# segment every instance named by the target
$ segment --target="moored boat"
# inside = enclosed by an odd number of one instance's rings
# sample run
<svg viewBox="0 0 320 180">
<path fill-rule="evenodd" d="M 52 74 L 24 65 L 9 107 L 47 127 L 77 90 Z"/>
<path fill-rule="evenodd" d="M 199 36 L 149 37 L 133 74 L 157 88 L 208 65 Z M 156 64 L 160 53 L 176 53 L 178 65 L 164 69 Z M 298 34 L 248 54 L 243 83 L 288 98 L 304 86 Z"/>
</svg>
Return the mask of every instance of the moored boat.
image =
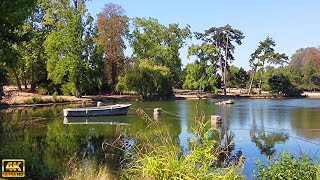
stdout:
<svg viewBox="0 0 320 180">
<path fill-rule="evenodd" d="M 105 116 L 122 115 L 126 115 L 128 112 L 131 105 L 132 104 L 115 104 L 117 105 L 101 106 L 95 107 L 77 108 L 71 108 L 63 109 L 64 116 L 67 117 L 76 117 L 95 116 Z"/>
</svg>

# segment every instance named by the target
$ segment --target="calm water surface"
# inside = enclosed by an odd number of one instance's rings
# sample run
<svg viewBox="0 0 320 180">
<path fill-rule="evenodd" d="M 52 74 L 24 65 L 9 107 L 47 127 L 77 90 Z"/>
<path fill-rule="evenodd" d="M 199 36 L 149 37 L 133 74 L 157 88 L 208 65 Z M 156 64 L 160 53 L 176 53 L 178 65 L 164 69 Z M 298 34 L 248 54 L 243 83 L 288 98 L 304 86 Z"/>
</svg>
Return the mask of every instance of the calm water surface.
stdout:
<svg viewBox="0 0 320 180">
<path fill-rule="evenodd" d="M 184 151 L 188 153 L 188 141 L 192 136 L 196 113 L 205 114 L 208 121 L 211 115 L 217 114 L 223 117 L 223 122 L 221 127 L 212 126 L 220 132 L 234 133 L 233 141 L 235 145 L 234 153 L 241 151 L 245 157 L 245 161 L 243 173 L 249 179 L 256 168 L 253 162 L 259 158 L 265 159 L 265 157 L 280 153 L 283 148 L 297 155 L 301 152 L 310 154 L 316 157 L 320 158 L 320 99 L 261 100 L 255 100 L 241 99 L 235 100 L 235 104 L 230 106 L 219 106 L 214 104 L 220 100 L 213 99 L 211 100 L 191 100 L 160 102 L 131 102 L 132 106 L 128 116 L 89 118 L 72 118 L 64 121 L 61 113 L 62 109 L 68 107 L 73 107 L 75 105 L 31 108 L 7 109 L 0 111 L 0 158 L 25 158 L 26 162 L 31 161 L 44 163 L 45 169 L 38 169 L 42 172 L 63 173 L 70 158 L 74 156 L 91 158 L 103 162 L 112 163 L 105 155 L 107 150 L 102 148 L 103 142 L 112 143 L 119 135 L 119 129 L 129 134 L 134 134 L 140 131 L 152 134 L 152 131 L 148 132 L 147 123 L 136 114 L 135 109 L 141 107 L 152 117 L 153 108 L 161 107 L 164 111 L 159 120 L 163 126 L 169 129 L 173 136 L 179 140 L 180 146 Z"/>
</svg>

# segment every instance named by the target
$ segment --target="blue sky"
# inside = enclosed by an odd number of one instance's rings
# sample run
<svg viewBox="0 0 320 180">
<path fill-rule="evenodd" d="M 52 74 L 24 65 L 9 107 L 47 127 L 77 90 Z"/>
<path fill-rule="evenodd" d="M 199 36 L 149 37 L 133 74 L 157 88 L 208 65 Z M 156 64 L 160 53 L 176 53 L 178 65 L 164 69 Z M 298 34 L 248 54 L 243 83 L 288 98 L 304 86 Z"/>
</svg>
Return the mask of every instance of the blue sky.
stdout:
<svg viewBox="0 0 320 180">
<path fill-rule="evenodd" d="M 138 17 L 150 17 L 158 19 L 159 22 L 166 25 L 170 23 L 178 23 L 183 27 L 188 23 L 191 27 L 192 31 L 202 32 L 211 27 L 217 27 L 229 24 L 233 27 L 242 31 L 246 37 L 245 38 L 242 45 L 236 47 L 234 65 L 243 67 L 248 70 L 250 54 L 254 52 L 260 41 L 264 40 L 267 36 L 273 37 L 277 44 L 275 48 L 276 52 L 286 53 L 289 57 L 298 49 L 302 47 L 316 47 L 320 46 L 320 0 L 223 0 L 167 0 L 160 0 L 156 1 L 146 0 L 92 0 L 86 3 L 90 13 L 95 17 L 100 12 L 105 4 L 110 2 L 119 4 L 125 9 L 126 13 L 129 18 Z M 194 59 L 187 59 L 187 46 L 180 50 L 183 64 L 192 63 Z M 125 54 L 129 56 L 131 52 L 129 48 Z M 195 41 L 190 40 L 188 45 Z"/>
</svg>

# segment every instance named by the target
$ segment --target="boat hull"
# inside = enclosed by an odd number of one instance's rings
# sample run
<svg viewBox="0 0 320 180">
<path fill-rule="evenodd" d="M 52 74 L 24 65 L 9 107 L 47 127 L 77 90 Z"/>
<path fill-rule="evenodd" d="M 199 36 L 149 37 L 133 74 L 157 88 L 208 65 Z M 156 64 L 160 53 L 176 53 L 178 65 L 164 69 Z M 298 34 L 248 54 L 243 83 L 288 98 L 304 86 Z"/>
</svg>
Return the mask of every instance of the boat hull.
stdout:
<svg viewBox="0 0 320 180">
<path fill-rule="evenodd" d="M 127 115 L 131 104 L 126 104 L 124 105 L 117 105 L 105 106 L 97 107 L 79 108 L 73 108 L 63 109 L 64 116 L 67 117 L 77 117 L 96 116 L 106 116 L 123 115 Z"/>
</svg>

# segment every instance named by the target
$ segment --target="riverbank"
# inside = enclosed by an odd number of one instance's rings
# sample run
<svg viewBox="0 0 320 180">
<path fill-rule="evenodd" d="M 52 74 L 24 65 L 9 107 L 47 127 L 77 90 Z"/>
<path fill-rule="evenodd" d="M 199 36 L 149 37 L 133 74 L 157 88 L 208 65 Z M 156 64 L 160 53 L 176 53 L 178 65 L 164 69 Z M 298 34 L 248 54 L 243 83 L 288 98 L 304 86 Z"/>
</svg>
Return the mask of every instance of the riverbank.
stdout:
<svg viewBox="0 0 320 180">
<path fill-rule="evenodd" d="M 81 98 L 77 98 L 73 96 L 63 96 L 41 95 L 36 93 L 32 93 L 27 91 L 18 91 L 15 87 L 9 86 L 5 86 L 4 89 L 6 96 L 4 96 L 2 102 L 1 100 L 0 106 L 4 107 L 9 106 L 19 106 L 17 107 L 26 106 L 48 106 L 56 104 L 67 104 L 72 103 L 76 104 L 91 103 L 98 101 L 101 101 L 105 103 L 110 102 L 120 102 L 137 101 L 138 97 L 135 95 L 113 95 L 105 94 L 107 95 L 84 96 Z M 216 94 L 214 93 L 204 93 L 198 94 L 197 91 L 179 90 L 175 90 L 175 100 L 201 99 L 233 99 L 244 98 L 261 99 L 265 99 L 274 98 L 267 91 L 263 91 L 261 95 L 255 94 L 249 96 L 244 90 L 236 89 L 228 89 L 226 97 L 220 92 Z M 309 98 L 320 98 L 320 92 L 304 92 L 302 96 Z"/>
</svg>

